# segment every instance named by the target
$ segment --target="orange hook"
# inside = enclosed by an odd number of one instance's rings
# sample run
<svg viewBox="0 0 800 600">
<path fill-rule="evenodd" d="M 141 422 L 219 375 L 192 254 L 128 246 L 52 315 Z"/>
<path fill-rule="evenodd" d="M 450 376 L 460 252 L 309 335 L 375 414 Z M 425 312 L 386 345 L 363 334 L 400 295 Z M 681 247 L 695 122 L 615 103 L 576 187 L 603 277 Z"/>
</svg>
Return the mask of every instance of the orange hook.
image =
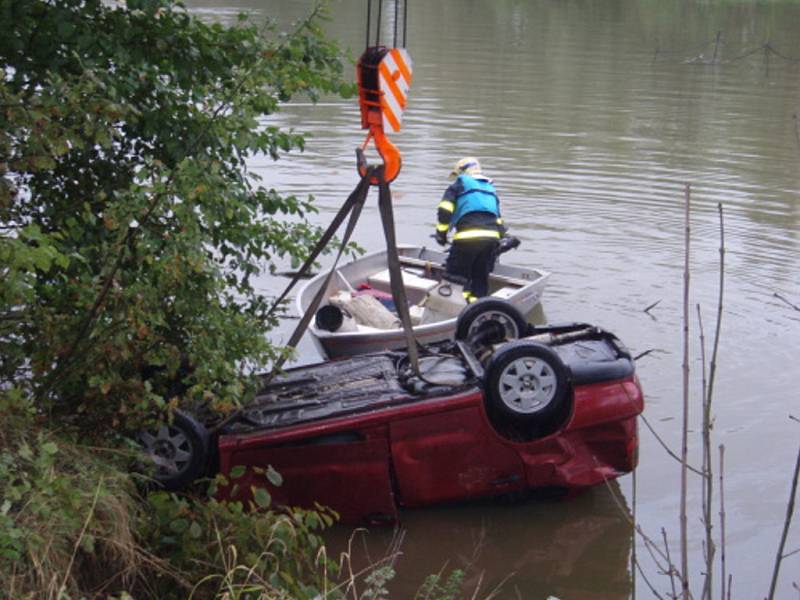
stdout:
<svg viewBox="0 0 800 600">
<path fill-rule="evenodd" d="M 405 100 L 411 80 L 411 62 L 406 50 L 388 49 L 382 45 L 366 49 L 359 61 L 357 72 L 362 129 L 368 129 L 368 133 L 361 147 L 356 150 L 358 171 L 362 177 L 366 174 L 367 164 L 364 151 L 372 139 L 383 162 L 384 180 L 389 183 L 396 178 L 401 168 L 402 162 L 399 150 L 388 138 L 385 133 L 385 127 L 399 132 L 402 112 L 405 107 Z M 371 177 L 371 184 L 378 185 L 377 177 Z"/>
<path fill-rule="evenodd" d="M 374 140 L 375 147 L 383 162 L 384 167 L 383 172 L 383 179 L 388 183 L 393 181 L 399 173 L 402 165 L 402 160 L 398 148 L 386 137 L 381 126 L 370 127 L 370 131 L 361 147 L 356 149 L 357 161 L 357 170 L 362 177 L 366 176 L 367 162 L 364 152 L 370 140 Z M 373 176 L 369 182 L 373 185 L 379 185 L 378 176 Z"/>
</svg>

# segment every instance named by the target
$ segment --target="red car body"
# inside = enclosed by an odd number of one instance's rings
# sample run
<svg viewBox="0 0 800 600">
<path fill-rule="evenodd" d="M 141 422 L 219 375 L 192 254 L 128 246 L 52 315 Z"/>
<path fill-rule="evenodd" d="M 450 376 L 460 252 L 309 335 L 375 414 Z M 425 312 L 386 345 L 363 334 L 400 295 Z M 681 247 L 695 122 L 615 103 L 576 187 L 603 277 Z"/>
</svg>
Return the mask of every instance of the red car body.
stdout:
<svg viewBox="0 0 800 600">
<path fill-rule="evenodd" d="M 555 346 L 568 378 L 563 409 L 549 417 L 544 425 L 528 418 L 520 422 L 498 417 L 488 400 L 487 381 L 473 356 L 461 356 L 464 346 L 453 346 L 429 360 L 462 377 L 446 385 L 409 384 L 401 375 L 409 370 L 403 353 L 369 355 L 293 369 L 265 389 L 243 421 L 224 430 L 217 440 L 220 473 L 230 474 L 235 467 L 246 467 L 244 475 L 236 479 L 236 498 L 247 501 L 257 487 L 268 487 L 274 505 L 313 507 L 317 502 L 337 510 L 343 522 L 391 523 L 398 520 L 398 509 L 516 493 L 539 488 L 556 488 L 574 493 L 632 471 L 637 463 L 637 415 L 643 411 L 643 396 L 629 353 L 612 335 L 593 327 L 591 337 Z M 284 482 L 278 487 L 269 484 L 262 471 L 270 466 L 281 474 Z"/>
</svg>

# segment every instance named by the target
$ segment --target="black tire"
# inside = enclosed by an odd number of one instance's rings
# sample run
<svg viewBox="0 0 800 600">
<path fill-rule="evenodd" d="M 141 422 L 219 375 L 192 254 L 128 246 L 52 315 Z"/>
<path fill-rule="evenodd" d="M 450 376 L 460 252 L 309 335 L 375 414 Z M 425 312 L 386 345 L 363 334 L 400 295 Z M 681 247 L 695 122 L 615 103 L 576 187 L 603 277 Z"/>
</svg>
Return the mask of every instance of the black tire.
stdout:
<svg viewBox="0 0 800 600">
<path fill-rule="evenodd" d="M 570 398 L 570 385 L 569 372 L 557 354 L 550 348 L 539 343 L 528 341 L 520 341 L 505 345 L 495 352 L 486 371 L 485 380 L 485 391 L 487 406 L 490 413 L 508 422 L 522 424 L 537 422 L 550 425 L 553 418 L 560 418 L 566 414 Z"/>
<path fill-rule="evenodd" d="M 483 343 L 493 344 L 508 340 L 519 339 L 526 334 L 529 326 L 524 316 L 518 309 L 507 301 L 495 298 L 487 297 L 478 300 L 464 308 L 458 317 L 456 329 L 455 339 L 470 342 L 482 333 L 487 335 Z"/>
<path fill-rule="evenodd" d="M 174 491 L 186 488 L 194 481 L 207 473 L 209 457 L 209 435 L 207 429 L 193 417 L 181 411 L 175 411 L 171 423 L 164 423 L 156 430 L 141 432 L 136 438 L 144 452 L 147 462 L 146 472 L 159 486 L 170 491 Z"/>
</svg>

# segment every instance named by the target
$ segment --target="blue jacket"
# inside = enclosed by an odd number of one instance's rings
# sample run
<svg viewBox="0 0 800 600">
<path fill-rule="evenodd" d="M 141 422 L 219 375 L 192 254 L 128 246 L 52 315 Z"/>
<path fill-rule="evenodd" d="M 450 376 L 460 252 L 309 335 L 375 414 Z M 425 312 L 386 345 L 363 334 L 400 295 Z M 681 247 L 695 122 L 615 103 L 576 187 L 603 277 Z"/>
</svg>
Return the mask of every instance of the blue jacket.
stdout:
<svg viewBox="0 0 800 600">
<path fill-rule="evenodd" d="M 452 186 L 456 194 L 455 201 L 455 210 L 451 219 L 451 226 L 456 227 L 463 216 L 472 212 L 487 212 L 499 217 L 500 213 L 496 191 L 490 180 L 462 174 L 457 179 Z"/>
<path fill-rule="evenodd" d="M 471 229 L 476 225 L 482 226 L 489 223 L 497 225 L 501 224 L 499 204 L 494 187 L 489 179 L 484 177 L 473 177 L 465 174 L 460 176 L 447 188 L 441 201 L 438 206 L 438 219 L 437 232 L 446 232 L 451 228 L 459 228 L 460 222 L 472 221 L 476 219 L 463 219 L 468 215 L 479 217 L 476 222 L 466 226 Z"/>
</svg>

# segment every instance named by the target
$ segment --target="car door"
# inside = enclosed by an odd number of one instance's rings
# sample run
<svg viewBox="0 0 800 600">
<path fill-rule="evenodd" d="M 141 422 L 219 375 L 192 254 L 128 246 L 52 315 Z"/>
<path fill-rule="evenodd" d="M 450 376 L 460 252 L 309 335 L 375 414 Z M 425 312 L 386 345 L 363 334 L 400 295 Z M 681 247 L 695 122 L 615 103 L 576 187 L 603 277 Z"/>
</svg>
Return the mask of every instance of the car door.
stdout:
<svg viewBox="0 0 800 600">
<path fill-rule="evenodd" d="M 273 504 L 312 508 L 318 503 L 334 509 L 345 523 L 378 523 L 397 521 L 397 509 L 391 484 L 389 465 L 388 431 L 384 424 L 367 428 L 354 427 L 315 435 L 305 432 L 301 435 L 285 436 L 280 439 L 268 436 L 220 440 L 221 471 L 228 474 L 235 465 L 246 467 L 245 474 L 236 480 L 239 488 L 238 499 L 246 500 L 251 497 L 253 487 L 266 487 L 272 496 Z M 271 486 L 262 472 L 270 466 L 280 473 L 284 482 L 279 486 Z"/>
<path fill-rule="evenodd" d="M 394 419 L 389 426 L 390 447 L 399 503 L 403 506 L 419 506 L 439 502 L 505 494 L 522 489 L 526 486 L 522 461 L 511 444 L 501 439 L 491 426 L 484 412 L 481 393 L 473 391 L 468 395 L 449 401 L 435 403 L 430 410 L 400 419 Z"/>
</svg>

